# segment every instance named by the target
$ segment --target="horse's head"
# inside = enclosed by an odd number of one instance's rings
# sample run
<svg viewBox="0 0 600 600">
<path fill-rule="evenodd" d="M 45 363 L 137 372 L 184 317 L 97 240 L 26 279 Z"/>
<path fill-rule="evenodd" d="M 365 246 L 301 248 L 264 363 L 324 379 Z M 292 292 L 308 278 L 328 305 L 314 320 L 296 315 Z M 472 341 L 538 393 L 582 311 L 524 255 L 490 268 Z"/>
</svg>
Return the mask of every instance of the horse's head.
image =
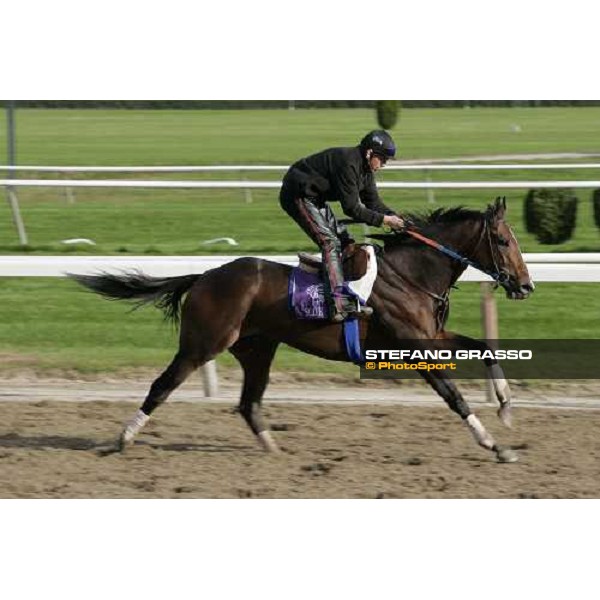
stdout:
<svg viewBox="0 0 600 600">
<path fill-rule="evenodd" d="M 534 290 L 534 286 L 520 250 L 519 245 L 509 225 L 505 220 L 506 208 L 506 198 L 497 198 L 494 204 L 488 206 L 485 216 L 485 229 L 483 235 L 482 242 L 479 246 L 477 260 L 489 270 L 500 274 L 499 284 L 506 290 L 507 297 L 511 299 L 526 299 Z"/>
</svg>

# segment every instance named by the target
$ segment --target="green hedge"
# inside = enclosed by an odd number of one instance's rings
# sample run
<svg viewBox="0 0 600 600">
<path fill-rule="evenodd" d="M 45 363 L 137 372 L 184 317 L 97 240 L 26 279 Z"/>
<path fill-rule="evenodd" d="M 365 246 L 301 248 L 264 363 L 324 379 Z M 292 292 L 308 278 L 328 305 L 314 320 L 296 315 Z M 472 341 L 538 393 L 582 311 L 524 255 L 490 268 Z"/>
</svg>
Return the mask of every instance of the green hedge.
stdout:
<svg viewBox="0 0 600 600">
<path fill-rule="evenodd" d="M 600 189 L 593 190 L 592 199 L 594 216 L 594 220 L 597 227 L 600 228 Z"/>
<path fill-rule="evenodd" d="M 541 244 L 560 244 L 571 238 L 576 224 L 578 198 L 574 195 L 573 190 L 544 188 L 545 189 L 530 189 L 526 196 L 524 210 L 525 225 L 528 232 L 533 234 Z"/>
<path fill-rule="evenodd" d="M 377 101 L 376 106 L 377 122 L 382 129 L 389 130 L 393 128 L 397 123 L 400 104 L 398 100 L 385 100 L 381 101 Z"/>
</svg>

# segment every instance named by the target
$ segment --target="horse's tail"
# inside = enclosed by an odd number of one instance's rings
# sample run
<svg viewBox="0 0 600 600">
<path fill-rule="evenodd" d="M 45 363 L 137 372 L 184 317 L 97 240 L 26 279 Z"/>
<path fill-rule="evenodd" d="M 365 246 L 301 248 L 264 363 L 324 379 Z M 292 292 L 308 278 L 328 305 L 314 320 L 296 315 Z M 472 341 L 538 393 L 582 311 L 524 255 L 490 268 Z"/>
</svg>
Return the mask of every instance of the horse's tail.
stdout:
<svg viewBox="0 0 600 600">
<path fill-rule="evenodd" d="M 202 275 L 197 274 L 174 277 L 154 277 L 146 275 L 139 271 L 118 275 L 102 273 L 96 275 L 85 275 L 67 274 L 67 276 L 87 288 L 112 300 L 129 300 L 134 302 L 134 308 L 138 308 L 146 304 L 152 304 L 163 311 L 166 319 L 175 322 L 179 320 L 182 300 L 183 296 Z"/>
</svg>

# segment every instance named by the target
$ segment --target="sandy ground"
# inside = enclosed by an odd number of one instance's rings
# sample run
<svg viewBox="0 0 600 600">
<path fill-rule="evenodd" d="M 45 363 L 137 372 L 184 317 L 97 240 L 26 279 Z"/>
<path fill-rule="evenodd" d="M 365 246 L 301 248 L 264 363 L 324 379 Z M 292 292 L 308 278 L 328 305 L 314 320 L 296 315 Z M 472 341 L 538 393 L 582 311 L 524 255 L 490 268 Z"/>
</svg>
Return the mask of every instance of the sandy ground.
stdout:
<svg viewBox="0 0 600 600">
<path fill-rule="evenodd" d="M 493 455 L 478 447 L 460 420 L 441 403 L 408 404 L 384 403 L 308 404 L 265 400 L 265 413 L 284 452 L 276 456 L 263 453 L 239 415 L 234 413 L 236 385 L 221 403 L 174 401 L 160 408 L 127 453 L 106 455 L 101 451 L 116 439 L 124 421 L 132 415 L 137 405 L 111 396 L 110 401 L 72 397 L 69 402 L 56 401 L 67 382 L 28 381 L 3 381 L 0 390 L 45 389 L 44 395 L 0 402 L 0 498 L 569 498 L 600 497 L 600 409 L 533 408 L 527 405 L 528 394 L 523 389 L 523 402 L 515 410 L 516 428 L 508 431 L 496 418 L 494 408 L 482 403 L 472 403 L 477 414 L 500 443 L 516 448 L 521 460 L 515 464 L 497 464 Z M 97 390 L 111 384 L 70 382 L 75 388 Z"/>
</svg>

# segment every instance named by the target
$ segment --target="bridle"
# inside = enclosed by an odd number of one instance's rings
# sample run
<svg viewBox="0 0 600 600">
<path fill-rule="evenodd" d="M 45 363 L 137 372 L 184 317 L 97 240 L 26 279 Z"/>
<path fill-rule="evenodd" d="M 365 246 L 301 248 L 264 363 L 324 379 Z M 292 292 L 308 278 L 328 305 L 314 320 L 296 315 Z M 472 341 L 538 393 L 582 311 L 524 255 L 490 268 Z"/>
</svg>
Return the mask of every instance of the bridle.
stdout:
<svg viewBox="0 0 600 600">
<path fill-rule="evenodd" d="M 484 227 L 487 234 L 488 246 L 493 266 L 493 270 L 491 273 L 498 273 L 498 278 L 494 277 L 494 275 L 490 274 L 494 279 L 496 283 L 501 285 L 509 280 L 510 276 L 506 269 L 498 266 L 499 260 L 496 258 L 499 253 L 498 246 L 497 244 L 492 244 L 492 237 L 491 224 L 489 216 L 486 216 Z M 503 220 L 498 221 L 503 223 Z"/>
<path fill-rule="evenodd" d="M 474 255 L 485 237 L 487 239 L 490 255 L 492 259 L 493 269 L 489 269 L 477 262 L 434 240 L 425 236 L 416 230 L 413 226 L 410 225 L 402 232 L 463 264 L 465 267 L 470 266 L 488 275 L 499 285 L 505 284 L 509 279 L 509 275 L 505 269 L 499 267 L 497 257 L 494 251 L 494 245 L 492 245 L 490 215 L 486 214 L 481 233 L 477 242 L 469 254 Z"/>
<path fill-rule="evenodd" d="M 486 213 L 479 237 L 468 254 L 473 256 L 486 238 L 492 260 L 493 269 L 488 269 L 476 261 L 461 254 L 437 241 L 425 236 L 417 230 L 415 225 L 408 222 L 407 227 L 398 233 L 405 234 L 422 243 L 444 254 L 457 261 L 466 267 L 470 266 L 488 275 L 495 281 L 496 285 L 505 285 L 509 280 L 509 275 L 506 270 L 498 266 L 499 262 L 495 254 L 491 234 L 491 215 Z M 407 280 L 409 284 L 432 298 L 439 303 L 436 312 L 436 318 L 438 329 L 442 328 L 446 318 L 449 304 L 449 288 L 441 295 L 435 294 L 413 281 Z"/>
</svg>

